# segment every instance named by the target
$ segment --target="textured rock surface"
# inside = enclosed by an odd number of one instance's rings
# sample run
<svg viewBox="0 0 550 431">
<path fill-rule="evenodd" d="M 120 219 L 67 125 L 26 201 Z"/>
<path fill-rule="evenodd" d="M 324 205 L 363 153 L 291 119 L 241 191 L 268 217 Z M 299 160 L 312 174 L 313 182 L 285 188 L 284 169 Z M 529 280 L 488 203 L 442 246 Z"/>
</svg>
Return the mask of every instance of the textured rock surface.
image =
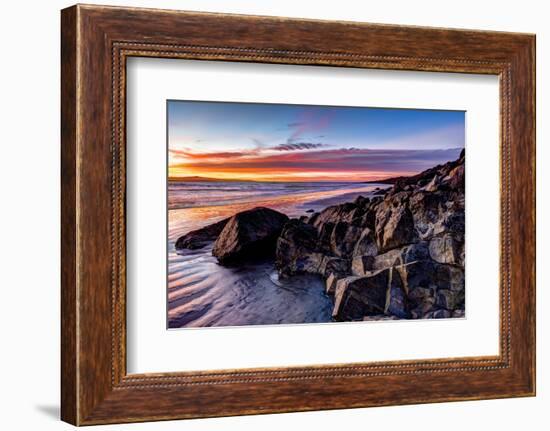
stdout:
<svg viewBox="0 0 550 431">
<path fill-rule="evenodd" d="M 404 307 L 396 300 L 392 301 L 391 293 L 393 290 L 402 291 L 402 285 L 399 277 L 393 277 L 393 268 L 388 268 L 363 277 L 351 276 L 338 281 L 335 290 L 335 304 L 333 312 L 333 317 L 337 320 L 355 320 L 362 319 L 367 315 L 387 313 L 391 307 L 398 313 L 389 313 L 399 317 L 400 310 Z"/>
<path fill-rule="evenodd" d="M 353 202 L 332 206 L 301 221 L 292 220 L 287 223 L 277 244 L 277 268 L 281 274 L 316 273 L 325 277 L 327 294 L 334 294 L 335 302 L 333 317 L 337 320 L 377 320 L 383 318 L 443 318 L 464 316 L 464 151 L 457 160 L 435 167 L 415 176 L 390 180 L 394 185 L 390 190 L 381 190 L 372 198 L 359 197 Z"/>
<path fill-rule="evenodd" d="M 351 271 L 353 275 L 358 276 L 362 276 L 366 275 L 373 270 L 373 263 L 375 258 L 371 256 L 355 256 L 352 261 L 351 267 Z"/>
<path fill-rule="evenodd" d="M 353 256 L 376 256 L 378 253 L 378 248 L 375 240 L 374 233 L 369 227 L 365 227 L 361 233 L 360 237 L 355 245 L 353 252 Z M 374 214 L 374 212 L 371 213 Z"/>
<path fill-rule="evenodd" d="M 326 293 L 329 294 L 333 295 L 335 292 L 337 282 L 339 278 L 336 274 L 332 273 L 327 277 L 326 282 Z"/>
<path fill-rule="evenodd" d="M 414 226 L 413 216 L 408 206 L 408 199 L 407 192 L 401 192 L 396 195 L 384 200 L 377 208 L 376 214 L 375 231 L 378 248 L 381 252 L 414 242 L 417 236 Z"/>
</svg>

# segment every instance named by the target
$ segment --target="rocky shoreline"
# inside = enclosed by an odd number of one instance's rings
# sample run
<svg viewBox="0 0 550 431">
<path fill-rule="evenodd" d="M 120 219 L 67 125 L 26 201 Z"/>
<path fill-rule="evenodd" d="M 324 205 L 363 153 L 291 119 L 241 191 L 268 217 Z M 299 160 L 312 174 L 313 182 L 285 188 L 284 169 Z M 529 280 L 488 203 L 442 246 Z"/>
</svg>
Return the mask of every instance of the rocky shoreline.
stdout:
<svg viewBox="0 0 550 431">
<path fill-rule="evenodd" d="M 437 166 L 414 176 L 393 179 L 391 188 L 379 191 L 372 197 L 359 197 L 352 202 L 330 206 L 319 212 L 293 219 L 272 209 L 260 207 L 245 211 L 206 227 L 188 233 L 176 240 L 176 250 L 197 249 L 214 242 L 212 252 L 222 266 L 234 266 L 260 258 L 272 257 L 280 277 L 291 277 L 297 274 L 317 274 L 325 278 L 327 294 L 334 297 L 333 319 L 337 321 L 463 317 L 465 292 L 464 281 L 464 183 L 465 173 L 464 150 L 456 161 Z"/>
</svg>

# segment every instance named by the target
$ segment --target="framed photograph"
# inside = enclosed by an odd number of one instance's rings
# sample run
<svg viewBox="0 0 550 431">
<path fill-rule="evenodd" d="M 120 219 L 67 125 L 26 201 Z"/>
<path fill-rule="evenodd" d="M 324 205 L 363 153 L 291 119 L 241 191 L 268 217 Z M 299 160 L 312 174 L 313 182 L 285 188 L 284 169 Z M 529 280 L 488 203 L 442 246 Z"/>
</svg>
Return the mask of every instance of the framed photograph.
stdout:
<svg viewBox="0 0 550 431">
<path fill-rule="evenodd" d="M 62 420 L 81 425 L 527 396 L 535 395 L 535 35 L 81 5 L 62 10 L 62 347 Z"/>
</svg>

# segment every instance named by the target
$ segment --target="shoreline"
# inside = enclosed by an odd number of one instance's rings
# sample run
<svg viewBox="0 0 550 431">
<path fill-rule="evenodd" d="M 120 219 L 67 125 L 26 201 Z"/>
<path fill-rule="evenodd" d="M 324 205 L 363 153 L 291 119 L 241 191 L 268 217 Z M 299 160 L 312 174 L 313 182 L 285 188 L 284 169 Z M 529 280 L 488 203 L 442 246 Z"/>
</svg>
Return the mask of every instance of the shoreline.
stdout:
<svg viewBox="0 0 550 431">
<path fill-rule="evenodd" d="M 236 204 L 169 210 L 173 226 L 179 215 L 184 220 L 192 213 L 199 221 L 184 223 L 184 228 L 174 228 L 169 233 L 167 296 L 167 316 L 169 329 L 282 324 L 333 323 L 331 313 L 335 301 L 325 293 L 325 282 L 320 275 L 300 275 L 290 278 L 279 278 L 274 259 L 270 259 L 258 265 L 247 265 L 236 268 L 226 268 L 220 265 L 212 255 L 212 244 L 200 249 L 177 253 L 174 246 L 176 239 L 194 229 L 198 229 L 209 225 L 266 200 Z M 307 194 L 282 196 L 274 206 L 288 211 L 288 216 L 312 215 L 306 211 L 315 208 L 321 210 L 330 205 L 348 201 L 351 194 L 368 195 L 375 192 L 376 186 L 365 186 L 371 191 L 343 189 L 333 190 L 328 198 L 324 192 L 314 196 Z M 238 314 L 234 312 L 235 303 L 240 301 L 248 303 Z M 231 283 L 231 288 L 225 287 Z"/>
<path fill-rule="evenodd" d="M 310 199 L 314 201 L 323 197 L 333 197 L 336 199 L 344 193 L 368 193 L 377 188 L 388 188 L 392 185 L 380 183 L 371 183 L 367 184 L 353 183 L 353 187 L 347 187 L 342 183 L 319 183 L 323 185 L 333 184 L 338 186 L 327 190 L 314 191 L 300 191 L 282 194 L 273 195 L 261 194 L 249 198 L 241 197 L 237 197 L 232 200 L 224 201 L 217 203 L 195 205 L 190 203 L 180 204 L 168 201 L 168 211 L 192 209 L 193 208 L 218 208 L 233 205 L 239 205 L 243 207 L 250 206 L 268 206 L 273 205 L 276 207 L 281 206 L 282 203 Z M 289 184 L 287 183 L 276 183 L 277 185 L 282 184 Z M 273 184 L 271 183 L 257 183 L 260 184 Z M 306 183 L 309 184 L 318 184 L 316 183 Z M 233 185 L 235 183 L 226 183 Z"/>
<path fill-rule="evenodd" d="M 203 326 L 235 326 L 277 323 L 303 323 L 339 321 L 456 318 L 464 317 L 464 151 L 458 160 L 436 166 L 414 176 L 395 179 L 395 184 L 364 183 L 363 187 L 349 187 L 272 196 L 258 196 L 229 204 L 169 210 L 169 288 L 168 309 L 169 327 Z M 177 286 L 171 284 L 175 264 L 186 266 L 190 277 L 177 277 Z M 262 262 L 257 258 L 270 256 Z"/>
<path fill-rule="evenodd" d="M 360 187 L 348 188 L 340 188 L 332 190 L 309 193 L 293 193 L 280 196 L 269 197 L 263 196 L 245 201 L 239 201 L 217 205 L 191 206 L 183 208 L 168 208 L 168 238 L 173 237 L 176 230 L 178 235 L 184 235 L 190 231 L 200 228 L 245 210 L 260 206 L 271 208 L 281 212 L 290 217 L 298 217 L 305 214 L 308 209 L 319 211 L 328 206 L 343 203 L 360 195 L 369 195 L 374 192 L 377 187 L 381 188 L 381 184 L 376 183 Z M 188 227 L 185 231 L 175 226 L 181 219 L 186 219 Z M 311 206 L 317 208 L 309 208 Z"/>
</svg>

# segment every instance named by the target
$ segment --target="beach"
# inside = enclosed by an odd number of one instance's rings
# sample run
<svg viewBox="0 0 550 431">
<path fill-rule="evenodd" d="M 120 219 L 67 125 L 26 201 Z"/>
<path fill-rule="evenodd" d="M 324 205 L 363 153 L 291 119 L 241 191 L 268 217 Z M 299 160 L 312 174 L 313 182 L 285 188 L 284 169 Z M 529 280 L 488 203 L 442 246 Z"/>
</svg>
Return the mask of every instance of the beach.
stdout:
<svg viewBox="0 0 550 431">
<path fill-rule="evenodd" d="M 170 182 L 168 197 L 168 286 L 167 293 L 168 325 L 169 329 L 201 327 L 311 323 L 332 322 L 333 298 L 326 294 L 323 278 L 316 275 L 300 275 L 280 280 L 273 261 L 269 259 L 233 268 L 221 266 L 212 254 L 212 244 L 198 250 L 176 251 L 174 244 L 179 237 L 191 231 L 211 224 L 245 210 L 261 206 L 280 211 L 293 219 L 319 211 L 329 206 L 352 201 L 358 196 L 370 196 L 379 189 L 388 188 L 387 184 L 330 182 L 300 183 L 221 182 L 204 183 L 190 182 Z"/>
</svg>

